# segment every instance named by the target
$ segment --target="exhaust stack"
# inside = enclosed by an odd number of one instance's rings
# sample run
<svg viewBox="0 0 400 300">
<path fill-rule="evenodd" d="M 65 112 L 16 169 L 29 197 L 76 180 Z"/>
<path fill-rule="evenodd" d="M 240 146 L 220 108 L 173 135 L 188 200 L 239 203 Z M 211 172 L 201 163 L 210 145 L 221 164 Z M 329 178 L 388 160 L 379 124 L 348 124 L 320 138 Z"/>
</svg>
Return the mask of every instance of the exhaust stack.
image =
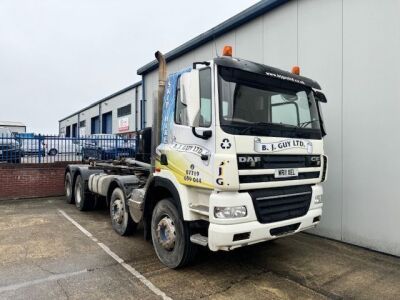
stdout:
<svg viewBox="0 0 400 300">
<path fill-rule="evenodd" d="M 151 160 L 152 172 L 154 172 L 155 168 L 156 147 L 160 144 L 161 136 L 162 109 L 163 103 L 163 99 L 165 90 L 167 69 L 166 66 L 166 61 L 164 55 L 159 51 L 155 52 L 155 56 L 159 64 L 158 70 L 159 70 L 158 74 L 159 78 L 158 87 L 158 95 L 157 99 L 153 104 L 153 120 L 152 139 Z"/>
</svg>

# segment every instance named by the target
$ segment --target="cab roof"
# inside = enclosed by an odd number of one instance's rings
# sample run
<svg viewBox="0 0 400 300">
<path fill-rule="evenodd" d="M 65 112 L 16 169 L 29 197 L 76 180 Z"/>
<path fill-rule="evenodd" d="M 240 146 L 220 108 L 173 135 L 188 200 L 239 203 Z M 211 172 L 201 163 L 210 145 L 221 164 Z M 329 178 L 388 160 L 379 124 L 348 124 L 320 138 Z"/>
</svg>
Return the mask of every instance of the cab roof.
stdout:
<svg viewBox="0 0 400 300">
<path fill-rule="evenodd" d="M 295 83 L 307 86 L 316 89 L 320 90 L 321 88 L 318 82 L 306 77 L 297 75 L 290 72 L 269 66 L 262 64 L 257 63 L 242 59 L 229 57 L 225 56 L 226 57 L 219 57 L 214 59 L 215 63 L 220 66 L 232 68 L 263 75 L 269 76 L 277 79 L 284 80 Z"/>
</svg>

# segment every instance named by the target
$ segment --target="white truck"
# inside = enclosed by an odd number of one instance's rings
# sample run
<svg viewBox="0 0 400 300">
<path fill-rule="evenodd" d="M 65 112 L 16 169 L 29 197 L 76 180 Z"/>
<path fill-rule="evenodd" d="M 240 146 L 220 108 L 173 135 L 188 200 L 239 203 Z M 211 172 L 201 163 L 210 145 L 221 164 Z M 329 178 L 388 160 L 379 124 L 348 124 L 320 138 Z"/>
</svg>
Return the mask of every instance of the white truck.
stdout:
<svg viewBox="0 0 400 300">
<path fill-rule="evenodd" d="M 159 62 L 159 84 L 158 99 L 154 101 L 153 128 L 146 128 L 138 133 L 135 157 L 105 162 L 95 161 L 87 165 L 70 165 L 66 168 L 65 185 L 68 202 L 75 203 L 78 209 L 85 210 L 93 208 L 97 202 L 105 200 L 110 210 L 112 226 L 119 235 L 131 234 L 139 223 L 143 223 L 145 239 L 152 239 L 155 251 L 160 261 L 170 268 L 182 267 L 193 259 L 199 246 L 204 246 L 213 251 L 228 250 L 285 236 L 314 227 L 320 222 L 322 211 L 322 183 L 327 179 L 327 158 L 324 154 L 323 139 L 325 132 L 320 103 L 327 102 L 317 82 L 297 74 L 299 69 L 289 72 L 241 59 L 231 57 L 231 48 L 225 47 L 223 56 L 204 62 L 194 62 L 192 67 L 170 75 L 166 79 L 166 62 L 160 51 L 155 54 Z"/>
</svg>

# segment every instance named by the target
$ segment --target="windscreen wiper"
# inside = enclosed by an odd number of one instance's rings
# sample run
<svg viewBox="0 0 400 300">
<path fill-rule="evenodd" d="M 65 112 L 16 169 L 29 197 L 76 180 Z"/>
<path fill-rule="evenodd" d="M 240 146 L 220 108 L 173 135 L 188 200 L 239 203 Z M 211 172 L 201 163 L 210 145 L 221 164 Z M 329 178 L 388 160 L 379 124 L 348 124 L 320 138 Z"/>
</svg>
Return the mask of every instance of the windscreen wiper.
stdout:
<svg viewBox="0 0 400 300">
<path fill-rule="evenodd" d="M 319 120 L 311 120 L 309 121 L 308 121 L 300 123 L 298 127 L 301 128 L 303 128 L 308 125 L 313 123 L 314 122 L 319 122 Z"/>
</svg>

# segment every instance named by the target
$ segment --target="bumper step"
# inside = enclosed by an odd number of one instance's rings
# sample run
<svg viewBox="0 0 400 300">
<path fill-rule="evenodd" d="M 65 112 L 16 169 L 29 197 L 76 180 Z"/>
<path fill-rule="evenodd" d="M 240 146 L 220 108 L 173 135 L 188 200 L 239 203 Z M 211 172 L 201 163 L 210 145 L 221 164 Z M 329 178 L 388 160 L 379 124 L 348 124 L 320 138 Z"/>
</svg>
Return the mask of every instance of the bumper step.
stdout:
<svg viewBox="0 0 400 300">
<path fill-rule="evenodd" d="M 195 234 L 190 236 L 190 241 L 193 243 L 206 247 L 208 244 L 208 237 L 204 236 L 203 236 L 200 234 Z"/>
</svg>

